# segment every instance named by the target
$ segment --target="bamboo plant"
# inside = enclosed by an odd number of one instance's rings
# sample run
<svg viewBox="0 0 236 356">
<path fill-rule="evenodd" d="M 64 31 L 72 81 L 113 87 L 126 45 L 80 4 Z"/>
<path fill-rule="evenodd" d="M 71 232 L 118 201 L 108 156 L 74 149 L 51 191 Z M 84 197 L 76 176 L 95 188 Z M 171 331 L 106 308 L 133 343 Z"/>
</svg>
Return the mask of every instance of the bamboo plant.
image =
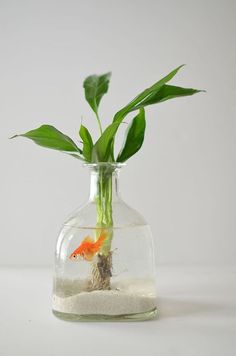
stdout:
<svg viewBox="0 0 236 356">
<path fill-rule="evenodd" d="M 60 151 L 84 162 L 91 163 L 98 163 L 105 162 L 114 163 L 118 162 L 121 163 L 126 161 L 139 151 L 143 143 L 144 139 L 146 123 L 145 114 L 145 107 L 156 104 L 175 98 L 192 95 L 201 92 L 201 90 L 180 87 L 167 84 L 177 73 L 182 68 L 182 64 L 167 75 L 139 94 L 126 105 L 116 112 L 111 123 L 104 130 L 98 110 L 102 98 L 108 91 L 111 74 L 110 72 L 102 75 L 91 75 L 85 79 L 83 85 L 86 99 L 94 113 L 97 121 L 99 132 L 99 137 L 95 142 L 85 125 L 81 123 L 79 131 L 82 146 L 60 131 L 53 126 L 46 124 L 25 133 L 15 135 L 11 138 L 20 137 L 24 137 L 32 140 L 40 146 Z M 110 230 L 109 237 L 104 245 L 97 261 L 92 270 L 92 289 L 109 289 L 112 265 L 111 250 L 113 218 L 112 215 L 112 171 L 115 167 L 112 165 L 100 165 L 99 169 L 98 192 L 96 203 L 97 213 L 97 227 Z M 126 130 L 123 144 L 117 156 L 115 155 L 114 148 L 114 143 L 117 131 L 127 115 L 135 111 L 135 115 L 129 124 Z"/>
</svg>

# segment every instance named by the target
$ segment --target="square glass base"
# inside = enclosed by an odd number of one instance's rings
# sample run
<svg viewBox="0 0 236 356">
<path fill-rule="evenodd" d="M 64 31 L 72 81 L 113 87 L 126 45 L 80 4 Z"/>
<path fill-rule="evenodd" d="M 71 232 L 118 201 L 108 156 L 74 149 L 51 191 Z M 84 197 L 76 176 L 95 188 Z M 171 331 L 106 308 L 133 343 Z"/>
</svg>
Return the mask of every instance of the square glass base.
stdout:
<svg viewBox="0 0 236 356">
<path fill-rule="evenodd" d="M 135 314 L 117 315 L 105 315 L 97 314 L 91 315 L 93 314 L 87 315 L 79 315 L 68 313 L 64 313 L 54 310 L 52 310 L 54 315 L 59 318 L 68 321 L 121 321 L 141 321 L 153 319 L 157 316 L 157 308 L 153 308 L 155 309 L 149 311 Z"/>
</svg>

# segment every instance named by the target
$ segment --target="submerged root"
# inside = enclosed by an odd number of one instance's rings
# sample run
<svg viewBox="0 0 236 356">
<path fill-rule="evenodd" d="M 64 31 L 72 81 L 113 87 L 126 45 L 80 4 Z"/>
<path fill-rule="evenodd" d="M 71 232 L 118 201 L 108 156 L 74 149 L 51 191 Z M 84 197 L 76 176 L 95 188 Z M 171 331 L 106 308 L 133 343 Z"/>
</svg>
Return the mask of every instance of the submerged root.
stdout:
<svg viewBox="0 0 236 356">
<path fill-rule="evenodd" d="M 108 255 L 104 255 L 100 254 L 97 255 L 97 261 L 93 263 L 92 268 L 91 279 L 89 285 L 89 289 L 90 291 L 95 290 L 107 290 L 111 289 L 110 284 L 110 279 L 112 275 L 112 253 L 110 252 L 109 251 Z"/>
</svg>

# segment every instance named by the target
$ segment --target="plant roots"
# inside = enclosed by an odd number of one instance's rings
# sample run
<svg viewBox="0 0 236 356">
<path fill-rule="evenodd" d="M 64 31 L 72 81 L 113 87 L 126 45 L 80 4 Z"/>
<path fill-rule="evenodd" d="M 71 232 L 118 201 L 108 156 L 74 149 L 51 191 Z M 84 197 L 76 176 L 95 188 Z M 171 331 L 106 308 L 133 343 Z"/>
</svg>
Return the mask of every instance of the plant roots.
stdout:
<svg viewBox="0 0 236 356">
<path fill-rule="evenodd" d="M 91 279 L 89 285 L 89 289 L 90 291 L 95 290 L 109 290 L 111 289 L 110 284 L 110 280 L 112 276 L 112 252 L 110 252 L 106 255 L 102 254 L 98 254 L 97 257 L 97 261 L 93 263 L 92 268 Z"/>
</svg>

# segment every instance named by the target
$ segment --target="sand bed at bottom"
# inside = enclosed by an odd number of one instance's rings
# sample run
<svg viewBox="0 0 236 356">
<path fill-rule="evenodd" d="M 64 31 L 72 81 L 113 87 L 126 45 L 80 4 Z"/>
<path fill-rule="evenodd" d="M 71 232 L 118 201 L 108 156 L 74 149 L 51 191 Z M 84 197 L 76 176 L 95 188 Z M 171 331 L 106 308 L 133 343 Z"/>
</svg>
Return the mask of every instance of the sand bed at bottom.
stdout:
<svg viewBox="0 0 236 356">
<path fill-rule="evenodd" d="M 82 291 L 73 295 L 54 294 L 53 299 L 53 309 L 60 312 L 81 315 L 101 314 L 104 315 L 115 315 L 134 314 L 147 312 L 153 310 L 156 306 L 156 299 L 153 293 L 150 293 L 149 286 L 147 283 L 137 283 L 137 281 L 131 281 L 124 283 L 120 286 L 113 285 L 113 289 L 104 291 L 96 291 L 88 292 Z M 81 284 L 85 284 L 81 280 Z"/>
</svg>

